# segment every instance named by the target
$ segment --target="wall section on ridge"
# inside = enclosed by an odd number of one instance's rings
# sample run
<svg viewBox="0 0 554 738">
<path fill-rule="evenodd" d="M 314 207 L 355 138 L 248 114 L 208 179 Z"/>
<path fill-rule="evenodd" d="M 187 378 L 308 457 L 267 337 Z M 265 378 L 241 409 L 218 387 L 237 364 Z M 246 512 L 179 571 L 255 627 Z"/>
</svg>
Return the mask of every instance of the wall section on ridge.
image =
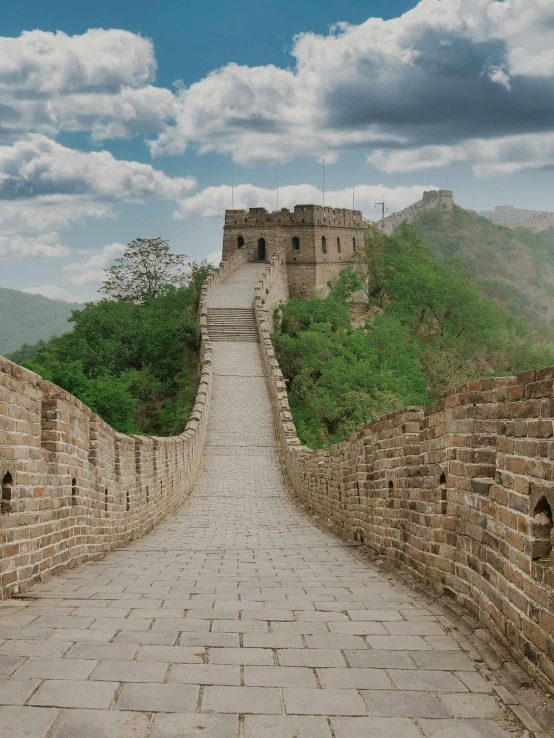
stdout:
<svg viewBox="0 0 554 738">
<path fill-rule="evenodd" d="M 207 278 L 202 288 L 199 311 L 202 371 L 196 401 L 185 431 L 177 437 L 127 436 L 115 431 L 77 398 L 26 369 L 0 356 L 0 481 L 1 485 L 0 542 L 0 592 L 3 599 L 19 592 L 55 573 L 100 555 L 148 532 L 163 519 L 177 511 L 191 491 L 197 474 L 206 431 L 212 391 L 212 349 L 208 338 L 206 298 L 211 288 L 222 281 L 248 258 L 248 253 L 238 253 Z"/>
<path fill-rule="evenodd" d="M 286 386 L 270 337 L 272 327 L 266 305 L 274 305 L 279 299 L 283 258 L 276 254 L 258 286 L 254 303 L 267 384 L 273 407 L 280 462 L 290 490 L 321 522 L 366 546 L 468 609 L 534 676 L 552 691 L 554 683 L 554 525 L 554 367 L 520 374 L 516 377 L 481 379 L 452 390 L 428 408 L 408 407 L 362 428 L 358 433 L 325 450 L 312 450 L 300 444 L 289 407 Z"/>
<path fill-rule="evenodd" d="M 392 235 L 396 227 L 405 221 L 409 223 L 413 221 L 422 211 L 440 208 L 448 210 L 452 210 L 454 206 L 453 193 L 451 190 L 432 190 L 423 192 L 422 199 L 402 210 L 385 217 L 377 222 L 377 226 L 382 229 L 385 234 Z"/>
</svg>

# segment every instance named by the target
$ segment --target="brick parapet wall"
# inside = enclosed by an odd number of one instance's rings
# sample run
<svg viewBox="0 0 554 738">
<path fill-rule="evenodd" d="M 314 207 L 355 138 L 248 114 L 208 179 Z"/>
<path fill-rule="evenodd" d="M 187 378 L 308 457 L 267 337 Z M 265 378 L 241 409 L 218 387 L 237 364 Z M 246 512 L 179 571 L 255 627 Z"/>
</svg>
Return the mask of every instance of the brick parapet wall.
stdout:
<svg viewBox="0 0 554 738">
<path fill-rule="evenodd" d="M 392 235 L 395 229 L 403 222 L 412 222 L 422 211 L 442 207 L 444 207 L 451 210 L 454 204 L 452 191 L 448 190 L 431 190 L 423 193 L 423 198 L 415 203 L 402 210 L 385 217 L 384 220 L 378 220 L 377 225 L 388 235 Z"/>
<path fill-rule="evenodd" d="M 275 256 L 256 290 L 255 307 L 267 384 L 272 402 L 281 464 L 291 492 L 326 525 L 356 540 L 468 609 L 539 680 L 552 690 L 554 678 L 554 532 L 541 513 L 554 511 L 554 367 L 505 378 L 486 378 L 449 391 L 443 398 L 426 408 L 409 407 L 366 426 L 352 436 L 325 450 L 312 450 L 300 445 L 290 411 L 285 384 L 270 338 L 271 325 L 261 297 L 273 305 L 272 287 L 282 294 L 283 258 Z"/>
<path fill-rule="evenodd" d="M 519 228 L 525 228 L 531 230 L 536 233 L 540 232 L 549 228 L 554 227 L 554 213 L 545 212 L 535 216 L 527 220 L 518 223 L 514 223 L 495 218 L 488 218 L 489 221 L 494 224 L 515 230 Z"/>
<path fill-rule="evenodd" d="M 0 592 L 4 599 L 57 572 L 100 555 L 146 533 L 169 515 L 176 512 L 190 493 L 197 474 L 206 431 L 212 391 L 212 351 L 207 332 L 207 298 L 210 290 L 248 259 L 248 253 L 239 253 L 210 274 L 202 287 L 199 310 L 202 369 L 196 401 L 185 430 L 180 436 L 167 438 L 119 434 L 75 397 L 28 370 L 0 356 L 0 481 L 4 480 L 3 493 L 12 499 L 3 501 L 4 512 L 0 515 Z"/>
</svg>

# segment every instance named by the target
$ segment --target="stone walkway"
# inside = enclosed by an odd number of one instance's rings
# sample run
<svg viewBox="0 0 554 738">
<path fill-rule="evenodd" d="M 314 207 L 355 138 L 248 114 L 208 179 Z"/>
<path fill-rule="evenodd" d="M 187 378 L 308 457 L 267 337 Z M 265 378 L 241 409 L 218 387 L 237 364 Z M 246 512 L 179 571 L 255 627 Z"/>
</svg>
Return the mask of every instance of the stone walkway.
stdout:
<svg viewBox="0 0 554 738">
<path fill-rule="evenodd" d="M 425 606 L 356 558 L 336 539 L 319 530 L 287 498 L 278 464 L 269 402 L 256 343 L 219 342 L 214 344 L 215 386 L 208 441 L 196 490 L 178 515 L 142 539 L 34 588 L 29 594 L 36 600 L 3 602 L 0 613 L 0 738 L 422 738 L 498 738 L 522 735 L 464 652 Z M 248 264 L 221 286 L 210 307 L 248 307 L 261 266 Z"/>
</svg>

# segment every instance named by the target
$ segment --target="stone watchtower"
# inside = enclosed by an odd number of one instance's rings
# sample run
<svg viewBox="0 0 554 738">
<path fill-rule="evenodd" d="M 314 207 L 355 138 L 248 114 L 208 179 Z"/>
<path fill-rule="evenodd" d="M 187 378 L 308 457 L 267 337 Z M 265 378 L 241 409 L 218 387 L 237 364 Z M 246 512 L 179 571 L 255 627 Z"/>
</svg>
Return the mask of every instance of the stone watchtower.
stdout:
<svg viewBox="0 0 554 738">
<path fill-rule="evenodd" d="M 327 282 L 336 280 L 339 272 L 351 261 L 356 250 L 363 245 L 364 231 L 361 211 L 309 205 L 296 205 L 293 212 L 285 208 L 275 212 L 269 212 L 264 208 L 251 208 L 247 210 L 226 210 L 223 243 L 223 259 L 228 259 L 237 249 L 248 248 L 254 261 L 268 261 L 278 251 L 285 250 L 290 296 L 324 296 L 327 292 Z"/>
</svg>

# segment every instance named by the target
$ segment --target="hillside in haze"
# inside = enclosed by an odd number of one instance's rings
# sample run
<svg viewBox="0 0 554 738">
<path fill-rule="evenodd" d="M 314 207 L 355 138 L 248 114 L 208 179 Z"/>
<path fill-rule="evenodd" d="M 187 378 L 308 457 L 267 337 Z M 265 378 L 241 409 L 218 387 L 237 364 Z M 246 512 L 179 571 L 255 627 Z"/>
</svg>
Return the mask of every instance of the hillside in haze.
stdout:
<svg viewBox="0 0 554 738">
<path fill-rule="evenodd" d="M 20 348 L 24 344 L 34 344 L 41 340 L 47 341 L 51 336 L 68 332 L 72 329 L 72 324 L 67 322 L 73 310 L 84 307 L 77 303 L 70 303 L 60 300 L 50 299 L 41 295 L 34 295 L 10 289 L 0 288 L 0 354 L 5 355 Z"/>
<path fill-rule="evenodd" d="M 474 212 L 455 206 L 452 211 L 431 210 L 422 212 L 411 224 L 437 257 L 454 257 L 461 260 L 478 278 L 481 293 L 506 308 L 515 316 L 524 320 L 536 329 L 544 328 L 546 323 L 554 331 L 554 227 L 536 234 L 522 226 L 514 230 L 494 224 Z"/>
</svg>

